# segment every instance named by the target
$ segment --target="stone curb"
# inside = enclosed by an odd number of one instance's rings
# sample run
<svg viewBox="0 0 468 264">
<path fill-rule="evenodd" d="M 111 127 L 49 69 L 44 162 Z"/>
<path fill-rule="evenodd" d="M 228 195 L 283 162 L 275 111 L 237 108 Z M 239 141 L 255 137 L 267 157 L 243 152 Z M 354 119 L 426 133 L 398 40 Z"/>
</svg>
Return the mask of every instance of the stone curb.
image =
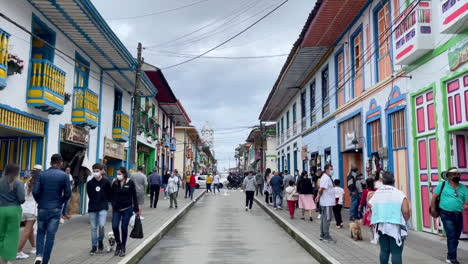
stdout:
<svg viewBox="0 0 468 264">
<path fill-rule="evenodd" d="M 172 217 L 166 222 L 155 232 L 148 237 L 137 247 L 124 258 L 117 264 L 135 264 L 139 262 L 154 246 L 158 241 L 162 239 L 164 235 L 168 233 L 171 228 L 184 216 L 195 203 L 192 201 L 180 210 L 177 214 Z M 194 200 L 199 201 L 206 191 L 202 191 Z"/>
<path fill-rule="evenodd" d="M 333 264 L 342 264 L 334 258 L 323 249 L 311 240 L 305 235 L 297 229 L 292 225 L 286 221 L 273 210 L 263 203 L 262 201 L 255 197 L 255 202 L 268 214 L 297 242 L 313 257 L 320 263 Z"/>
</svg>

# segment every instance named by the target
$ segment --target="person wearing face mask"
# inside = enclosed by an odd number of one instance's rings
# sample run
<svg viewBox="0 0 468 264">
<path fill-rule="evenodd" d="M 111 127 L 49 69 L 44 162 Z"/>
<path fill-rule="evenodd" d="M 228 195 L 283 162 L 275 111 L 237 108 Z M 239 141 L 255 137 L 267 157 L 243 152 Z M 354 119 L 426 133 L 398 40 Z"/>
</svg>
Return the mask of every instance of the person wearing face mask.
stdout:
<svg viewBox="0 0 468 264">
<path fill-rule="evenodd" d="M 351 200 L 350 211 L 350 221 L 353 221 L 359 219 L 358 210 L 360 198 L 357 187 L 357 174 L 358 170 L 357 168 L 353 166 L 350 172 L 347 177 L 347 185 L 349 192 Z"/>
<path fill-rule="evenodd" d="M 329 243 L 337 243 L 330 235 L 329 228 L 330 230 L 330 224 L 332 220 L 332 211 L 333 207 L 336 203 L 335 196 L 335 191 L 333 182 L 332 178 L 334 174 L 333 166 L 330 163 L 324 166 L 325 172 L 322 176 L 320 182 L 320 188 L 317 195 L 316 202 L 320 202 L 321 210 L 321 221 L 320 230 L 321 228 L 320 240 Z"/>
<path fill-rule="evenodd" d="M 446 262 L 454 264 L 460 263 L 457 259 L 457 250 L 460 237 L 463 227 L 463 211 L 468 209 L 468 189 L 464 184 L 460 184 L 460 173 L 457 168 L 453 167 L 442 173 L 442 177 L 445 181 L 438 184 L 433 193 L 431 204 L 431 213 L 433 217 L 438 217 L 439 213 L 447 236 L 447 246 L 448 250 Z M 436 201 L 440 196 L 440 202 L 439 204 L 440 212 L 437 212 L 436 207 Z"/>
<path fill-rule="evenodd" d="M 104 249 L 103 241 L 105 232 L 104 229 L 106 223 L 108 207 L 108 202 L 110 201 L 111 187 L 110 181 L 104 177 L 105 173 L 105 169 L 103 164 L 97 163 L 92 166 L 93 172 L 93 178 L 86 184 L 87 193 L 89 200 L 88 205 L 88 209 L 91 232 L 91 247 L 90 255 L 93 255 L 97 253 L 102 253 Z"/>
<path fill-rule="evenodd" d="M 126 244 L 128 236 L 128 227 L 130 219 L 134 213 L 138 215 L 141 215 L 139 208 L 135 186 L 133 182 L 129 179 L 127 171 L 125 167 L 120 167 L 117 171 L 117 178 L 112 182 L 111 189 L 111 200 L 113 209 L 112 218 L 112 227 L 117 245 L 115 253 L 115 256 L 125 257 L 126 249 Z"/>
</svg>

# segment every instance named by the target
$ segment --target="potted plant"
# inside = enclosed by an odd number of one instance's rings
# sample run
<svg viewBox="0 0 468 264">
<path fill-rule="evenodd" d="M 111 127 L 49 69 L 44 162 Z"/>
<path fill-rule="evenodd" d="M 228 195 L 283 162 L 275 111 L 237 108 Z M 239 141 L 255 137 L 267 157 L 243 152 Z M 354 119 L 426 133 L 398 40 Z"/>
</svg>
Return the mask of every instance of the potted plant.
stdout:
<svg viewBox="0 0 468 264">
<path fill-rule="evenodd" d="M 71 99 L 71 94 L 69 93 L 65 93 L 64 96 L 64 104 L 66 105 Z"/>
<path fill-rule="evenodd" d="M 10 76 L 16 74 L 21 74 L 24 67 L 24 61 L 19 58 L 17 54 L 12 53 L 8 55 L 8 68 L 7 75 Z"/>
</svg>

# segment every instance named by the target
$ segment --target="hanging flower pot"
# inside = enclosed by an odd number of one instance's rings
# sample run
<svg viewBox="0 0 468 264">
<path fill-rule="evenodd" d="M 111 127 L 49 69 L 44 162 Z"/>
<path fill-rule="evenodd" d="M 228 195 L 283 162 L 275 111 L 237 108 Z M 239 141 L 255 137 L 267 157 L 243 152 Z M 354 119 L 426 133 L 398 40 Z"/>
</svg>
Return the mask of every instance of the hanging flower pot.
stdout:
<svg viewBox="0 0 468 264">
<path fill-rule="evenodd" d="M 8 68 L 7 75 L 10 76 L 16 74 L 21 74 L 24 67 L 24 61 L 19 58 L 18 55 L 11 53 L 8 58 Z"/>
<path fill-rule="evenodd" d="M 69 93 L 65 93 L 64 98 L 64 104 L 66 105 L 71 99 L 71 94 Z"/>
</svg>

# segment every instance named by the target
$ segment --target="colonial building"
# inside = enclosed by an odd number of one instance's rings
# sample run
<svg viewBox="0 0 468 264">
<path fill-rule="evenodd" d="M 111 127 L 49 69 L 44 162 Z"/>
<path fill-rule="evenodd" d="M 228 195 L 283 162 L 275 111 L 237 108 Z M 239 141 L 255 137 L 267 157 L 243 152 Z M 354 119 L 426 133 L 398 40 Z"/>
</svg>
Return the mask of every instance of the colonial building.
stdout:
<svg viewBox="0 0 468 264">
<path fill-rule="evenodd" d="M 191 126 L 177 126 L 175 129 L 175 136 L 179 149 L 175 154 L 176 158 L 176 162 L 175 167 L 180 173 L 185 173 L 194 171 L 198 172 L 198 166 L 196 166 L 197 158 L 201 149 L 202 143 L 200 135 L 195 127 Z"/>
</svg>

